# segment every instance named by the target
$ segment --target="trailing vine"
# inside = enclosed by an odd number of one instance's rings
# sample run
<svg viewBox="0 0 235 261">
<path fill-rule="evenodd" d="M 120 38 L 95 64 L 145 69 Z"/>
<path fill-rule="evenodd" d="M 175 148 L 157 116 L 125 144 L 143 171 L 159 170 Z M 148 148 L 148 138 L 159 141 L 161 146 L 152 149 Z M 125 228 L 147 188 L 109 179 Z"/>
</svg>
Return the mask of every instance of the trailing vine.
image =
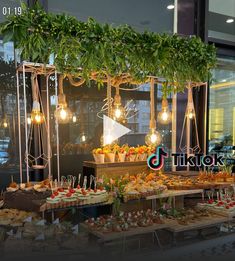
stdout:
<svg viewBox="0 0 235 261">
<path fill-rule="evenodd" d="M 126 25 L 116 27 L 106 24 L 100 24 L 91 18 L 86 22 L 78 21 L 76 18 L 66 14 L 58 14 L 46 13 L 38 4 L 31 8 L 23 5 L 23 14 L 18 16 L 14 15 L 8 17 L 6 21 L 0 24 L 0 33 L 4 38 L 4 42 L 14 41 L 15 47 L 21 50 L 22 59 L 34 62 L 48 63 L 50 54 L 54 54 L 54 64 L 60 72 L 78 77 L 83 81 L 85 80 L 94 79 L 101 83 L 107 81 L 107 75 L 111 76 L 114 83 L 120 84 L 124 77 L 126 82 L 134 83 L 145 82 L 149 76 L 155 76 L 162 77 L 172 83 L 177 83 L 175 91 L 181 91 L 186 81 L 196 82 L 207 81 L 210 77 L 210 69 L 215 68 L 216 58 L 216 51 L 214 46 L 205 44 L 197 37 L 190 37 L 184 38 L 177 35 L 158 34 L 151 32 L 140 33 Z"/>
</svg>

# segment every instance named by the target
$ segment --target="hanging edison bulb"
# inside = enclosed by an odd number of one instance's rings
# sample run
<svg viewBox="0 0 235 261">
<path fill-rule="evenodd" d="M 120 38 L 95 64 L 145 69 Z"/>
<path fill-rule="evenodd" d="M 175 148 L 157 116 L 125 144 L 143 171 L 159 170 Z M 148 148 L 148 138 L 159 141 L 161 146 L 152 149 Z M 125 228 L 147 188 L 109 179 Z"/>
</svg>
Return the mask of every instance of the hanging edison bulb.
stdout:
<svg viewBox="0 0 235 261">
<path fill-rule="evenodd" d="M 115 94 L 113 106 L 111 110 L 111 115 L 112 119 L 118 122 L 125 123 L 126 121 L 125 113 L 126 113 L 124 108 L 121 103 L 121 97 L 119 93 L 119 86 L 117 86 L 116 89 L 116 94 Z"/>
<path fill-rule="evenodd" d="M 169 111 L 168 103 L 167 99 L 163 98 L 162 101 L 162 109 L 158 114 L 158 115 L 157 119 L 159 123 L 164 124 L 169 124 L 172 120 L 172 114 L 170 110 Z"/>
<path fill-rule="evenodd" d="M 73 115 L 72 118 L 73 123 L 76 123 L 77 121 L 77 116 L 75 115 Z"/>
<path fill-rule="evenodd" d="M 151 128 L 149 132 L 145 137 L 145 142 L 148 146 L 152 146 L 155 147 L 161 144 L 162 139 L 161 135 L 158 131 L 157 132 L 155 128 Z"/>
<path fill-rule="evenodd" d="M 195 112 L 193 98 L 192 94 L 192 90 L 190 87 L 188 90 L 188 101 L 186 113 L 186 117 L 187 117 L 191 120 L 195 118 Z"/>
<path fill-rule="evenodd" d="M 31 118 L 31 116 L 28 116 L 27 119 L 27 124 L 30 125 L 32 123 Z"/>
<path fill-rule="evenodd" d="M 81 133 L 80 137 L 79 140 L 80 138 L 80 143 L 86 143 L 88 138 L 87 137 L 85 134 L 86 133 Z"/>
<path fill-rule="evenodd" d="M 187 116 L 191 121 L 195 116 L 195 111 L 192 109 L 188 108 L 187 112 Z"/>
<path fill-rule="evenodd" d="M 67 105 L 65 93 L 64 95 L 63 90 L 63 75 L 60 75 L 59 80 L 59 90 L 58 101 L 58 105 L 55 111 L 54 115 L 57 120 L 59 124 L 66 124 L 70 121 L 72 117 L 72 113 L 70 109 L 69 109 Z"/>
<path fill-rule="evenodd" d="M 45 122 L 45 117 L 43 113 L 42 113 L 40 108 L 40 104 L 38 100 L 34 100 L 36 101 L 33 101 L 33 106 L 30 118 L 32 124 L 39 124 L 39 125 Z"/>
<path fill-rule="evenodd" d="M 161 134 L 157 131 L 156 130 L 155 110 L 154 103 L 154 78 L 151 78 L 150 81 L 150 122 L 149 131 L 147 135 L 145 137 L 145 143 L 149 146 L 155 147 L 159 145 L 161 143 L 162 139 Z"/>
<path fill-rule="evenodd" d="M 49 160 L 51 156 L 50 143 L 48 142 L 48 138 L 47 134 L 49 131 L 43 108 L 42 99 L 40 93 L 37 76 L 36 72 L 31 74 L 32 98 L 33 96 L 32 112 L 26 116 L 26 121 L 25 124 L 29 125 L 24 128 L 28 130 L 28 139 L 26 151 L 25 156 L 25 162 L 29 168 L 38 169 L 44 169 L 47 167 Z M 32 141 L 33 137 L 38 137 L 35 142 L 38 149 L 35 151 L 32 145 Z M 48 81 L 49 76 L 46 80 Z"/>
<path fill-rule="evenodd" d="M 45 122 L 45 117 L 43 113 L 41 111 L 41 107 L 39 97 L 39 88 L 38 84 L 37 77 L 36 75 L 32 75 L 31 82 L 32 80 L 32 91 L 33 103 L 32 110 L 30 116 L 32 125 L 33 124 L 35 124 L 40 125 Z"/>
<path fill-rule="evenodd" d="M 9 121 L 6 114 L 4 112 L 4 115 L 2 119 L 0 124 L 1 126 L 1 127 L 5 129 L 9 127 Z"/>
</svg>

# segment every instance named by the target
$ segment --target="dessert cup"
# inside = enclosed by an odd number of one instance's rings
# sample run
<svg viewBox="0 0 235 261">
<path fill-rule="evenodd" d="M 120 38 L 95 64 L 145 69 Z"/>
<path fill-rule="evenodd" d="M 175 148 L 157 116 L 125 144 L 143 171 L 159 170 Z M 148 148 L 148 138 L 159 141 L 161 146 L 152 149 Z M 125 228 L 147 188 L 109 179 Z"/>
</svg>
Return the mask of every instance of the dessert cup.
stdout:
<svg viewBox="0 0 235 261">
<path fill-rule="evenodd" d="M 115 162 L 115 153 L 106 153 L 106 162 L 110 162 L 111 163 Z"/>
<path fill-rule="evenodd" d="M 96 163 L 104 163 L 105 155 L 103 154 L 93 154 L 93 156 L 95 160 Z"/>
<path fill-rule="evenodd" d="M 118 161 L 120 162 L 124 162 L 126 158 L 126 153 L 118 153 Z"/>
</svg>

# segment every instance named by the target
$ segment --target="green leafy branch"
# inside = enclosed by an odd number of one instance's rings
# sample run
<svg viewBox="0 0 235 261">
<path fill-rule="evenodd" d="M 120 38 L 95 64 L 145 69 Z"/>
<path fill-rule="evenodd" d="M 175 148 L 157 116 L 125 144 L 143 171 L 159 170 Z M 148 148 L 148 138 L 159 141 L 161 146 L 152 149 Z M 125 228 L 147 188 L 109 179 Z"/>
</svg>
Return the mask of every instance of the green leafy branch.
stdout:
<svg viewBox="0 0 235 261">
<path fill-rule="evenodd" d="M 16 48 L 20 49 L 21 53 L 22 59 L 34 62 L 48 63 L 50 55 L 54 54 L 54 63 L 58 70 L 65 74 L 71 74 L 87 80 L 91 79 L 92 74 L 100 82 L 104 80 L 104 75 L 108 75 L 114 78 L 128 75 L 128 80 L 130 83 L 137 82 L 144 82 L 148 80 L 149 76 L 157 76 L 166 79 L 169 83 L 164 88 L 164 95 L 174 92 L 182 91 L 186 82 L 202 82 L 207 81 L 210 77 L 210 70 L 215 67 L 216 61 L 216 50 L 214 45 L 208 45 L 202 42 L 200 38 L 194 37 L 182 37 L 175 35 L 160 34 L 149 32 L 139 33 L 129 26 L 125 25 L 116 27 L 106 24 L 100 24 L 91 18 L 86 22 L 78 21 L 76 18 L 66 14 L 58 14 L 46 13 L 40 5 L 36 4 L 33 8 L 28 8 L 23 4 L 23 13 L 19 16 L 14 15 L 9 16 L 5 22 L 0 24 L 0 33 L 4 38 L 4 42 L 13 41 Z"/>
</svg>

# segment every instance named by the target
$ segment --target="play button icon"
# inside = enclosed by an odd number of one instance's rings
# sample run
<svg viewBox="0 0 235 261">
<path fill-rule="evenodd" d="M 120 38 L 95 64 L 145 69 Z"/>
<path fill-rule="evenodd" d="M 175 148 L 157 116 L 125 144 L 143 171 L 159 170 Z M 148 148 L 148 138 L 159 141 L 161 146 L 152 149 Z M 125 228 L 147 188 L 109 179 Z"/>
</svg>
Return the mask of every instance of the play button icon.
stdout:
<svg viewBox="0 0 235 261">
<path fill-rule="evenodd" d="M 127 128 L 119 123 L 110 118 L 105 115 L 103 115 L 103 143 L 104 147 L 106 145 L 112 144 L 111 143 L 124 135 L 132 131 L 128 128 Z"/>
</svg>

